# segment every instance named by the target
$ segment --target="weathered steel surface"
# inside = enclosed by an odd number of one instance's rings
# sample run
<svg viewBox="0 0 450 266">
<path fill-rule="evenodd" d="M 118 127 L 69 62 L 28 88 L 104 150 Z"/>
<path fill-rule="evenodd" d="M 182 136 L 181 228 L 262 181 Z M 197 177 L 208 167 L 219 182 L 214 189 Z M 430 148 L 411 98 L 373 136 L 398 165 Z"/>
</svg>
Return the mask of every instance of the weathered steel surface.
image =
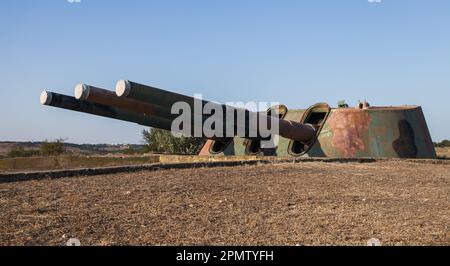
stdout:
<svg viewBox="0 0 450 266">
<path fill-rule="evenodd" d="M 349 110 L 345 109 L 338 109 L 333 111 L 319 136 L 316 149 L 320 149 L 325 156 L 330 157 L 377 157 L 400 158 L 435 158 L 436 154 L 433 145 L 421 108 L 414 106 L 409 107 L 393 107 Z"/>
<path fill-rule="evenodd" d="M 366 150 L 367 141 L 365 141 L 366 137 L 369 133 L 369 126 L 371 122 L 371 118 L 367 112 L 362 110 L 346 108 L 344 109 L 339 109 L 334 111 L 327 122 L 327 124 L 333 133 L 331 139 L 331 146 L 340 154 L 344 157 L 355 157 L 357 151 L 362 151 Z"/>
<path fill-rule="evenodd" d="M 358 158 L 426 158 L 431 159 L 437 157 L 421 107 L 415 106 L 406 106 L 404 107 L 375 107 L 367 109 L 342 108 L 338 109 L 332 109 L 315 142 L 306 153 L 299 156 L 304 157 Z M 236 137 L 220 155 L 246 155 L 244 140 Z M 290 156 L 289 147 L 291 140 L 280 137 L 279 145 L 272 155 L 279 156 Z M 289 110 L 285 118 L 300 121 L 306 110 Z M 207 149 L 214 142 L 208 142 L 201 153 L 208 154 Z M 259 153 L 264 156 L 264 149 Z"/>
</svg>

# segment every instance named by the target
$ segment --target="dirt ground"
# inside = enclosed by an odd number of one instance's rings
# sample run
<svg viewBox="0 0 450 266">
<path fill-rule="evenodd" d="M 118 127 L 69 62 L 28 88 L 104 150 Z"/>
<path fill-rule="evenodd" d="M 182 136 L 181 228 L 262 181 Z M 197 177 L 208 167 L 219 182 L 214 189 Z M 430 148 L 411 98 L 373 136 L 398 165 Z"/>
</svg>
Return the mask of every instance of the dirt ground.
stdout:
<svg viewBox="0 0 450 266">
<path fill-rule="evenodd" d="M 69 238 L 78 238 L 82 245 L 366 245 L 368 239 L 377 238 L 385 245 L 450 245 L 450 164 L 435 164 L 394 161 L 384 161 L 371 163 L 340 163 L 306 162 L 290 164 L 151 171 L 123 174 L 8 183 L 0 184 L 0 245 L 64 245 Z"/>
</svg>

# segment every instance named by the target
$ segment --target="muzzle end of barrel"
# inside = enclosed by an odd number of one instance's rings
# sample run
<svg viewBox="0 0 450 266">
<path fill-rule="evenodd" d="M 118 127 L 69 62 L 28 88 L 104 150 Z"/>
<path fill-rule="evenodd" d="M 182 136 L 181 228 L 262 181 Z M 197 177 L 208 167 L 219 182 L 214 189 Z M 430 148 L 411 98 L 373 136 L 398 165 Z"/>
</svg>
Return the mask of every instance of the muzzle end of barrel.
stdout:
<svg viewBox="0 0 450 266">
<path fill-rule="evenodd" d="M 52 101 L 52 93 L 48 91 L 45 90 L 41 92 L 40 97 L 40 103 L 43 105 L 50 105 Z"/>
<path fill-rule="evenodd" d="M 74 94 L 76 99 L 81 100 L 86 100 L 89 96 L 90 91 L 90 87 L 88 85 L 84 84 L 79 84 L 75 87 Z"/>
<path fill-rule="evenodd" d="M 130 93 L 131 89 L 131 85 L 130 81 L 126 80 L 119 80 L 116 85 L 116 92 L 117 96 L 122 97 L 127 97 Z"/>
</svg>

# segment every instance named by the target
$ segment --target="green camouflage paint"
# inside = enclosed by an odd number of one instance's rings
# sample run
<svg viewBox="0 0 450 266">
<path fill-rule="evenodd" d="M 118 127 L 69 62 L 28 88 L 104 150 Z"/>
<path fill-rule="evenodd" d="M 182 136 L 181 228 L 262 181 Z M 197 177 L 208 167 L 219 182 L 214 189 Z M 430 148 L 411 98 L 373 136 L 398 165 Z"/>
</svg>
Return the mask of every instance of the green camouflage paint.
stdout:
<svg viewBox="0 0 450 266">
<path fill-rule="evenodd" d="M 351 108 L 345 108 L 331 109 L 330 113 L 318 135 L 317 139 L 309 150 L 300 157 L 358 158 L 436 158 L 436 153 L 431 138 L 421 107 L 417 106 L 404 106 L 402 107 L 371 107 L 367 109 Z M 224 151 L 216 155 L 246 155 L 245 146 L 246 140 L 239 138 L 235 138 Z M 289 151 L 291 140 L 280 137 L 279 144 L 273 156 L 294 156 Z M 306 110 L 289 110 L 284 119 L 296 121 L 300 121 Z M 200 154 L 207 155 L 207 148 L 214 142 L 210 140 Z M 265 155 L 263 151 L 257 155 Z"/>
</svg>

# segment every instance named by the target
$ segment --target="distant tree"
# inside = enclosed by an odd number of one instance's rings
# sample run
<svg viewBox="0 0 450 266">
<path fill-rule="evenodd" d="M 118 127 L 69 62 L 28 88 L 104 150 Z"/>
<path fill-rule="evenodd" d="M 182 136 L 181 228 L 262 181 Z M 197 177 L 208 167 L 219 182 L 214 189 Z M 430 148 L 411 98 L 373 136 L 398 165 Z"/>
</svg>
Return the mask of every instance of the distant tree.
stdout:
<svg viewBox="0 0 450 266">
<path fill-rule="evenodd" d="M 202 138 L 184 137 L 174 137 L 170 131 L 159 129 L 152 128 L 149 130 L 143 130 L 143 138 L 145 142 L 148 146 L 148 151 L 159 153 L 178 154 L 198 154 L 205 142 Z"/>
<path fill-rule="evenodd" d="M 443 140 L 442 142 L 438 143 L 435 144 L 436 147 L 450 147 L 450 140 Z"/>
<path fill-rule="evenodd" d="M 60 155 L 65 152 L 64 145 L 64 143 L 62 139 L 59 139 L 53 142 L 48 142 L 47 140 L 42 143 L 40 148 L 40 152 L 42 156 L 55 156 Z"/>
</svg>

